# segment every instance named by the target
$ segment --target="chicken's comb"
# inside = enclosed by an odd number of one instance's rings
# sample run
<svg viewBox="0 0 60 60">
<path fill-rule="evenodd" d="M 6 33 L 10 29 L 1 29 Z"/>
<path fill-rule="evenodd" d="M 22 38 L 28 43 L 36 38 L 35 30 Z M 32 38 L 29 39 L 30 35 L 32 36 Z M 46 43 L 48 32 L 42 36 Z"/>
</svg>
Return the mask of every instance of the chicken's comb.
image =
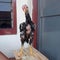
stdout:
<svg viewBox="0 0 60 60">
<path fill-rule="evenodd" d="M 25 4 L 25 5 L 22 6 L 22 8 L 23 10 L 29 7 Z"/>
</svg>

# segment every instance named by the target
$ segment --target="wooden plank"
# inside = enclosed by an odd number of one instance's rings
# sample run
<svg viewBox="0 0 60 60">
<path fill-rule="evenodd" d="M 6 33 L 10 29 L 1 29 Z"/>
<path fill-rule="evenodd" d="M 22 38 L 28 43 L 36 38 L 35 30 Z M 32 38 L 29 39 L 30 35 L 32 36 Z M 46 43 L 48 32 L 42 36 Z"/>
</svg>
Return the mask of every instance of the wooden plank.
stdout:
<svg viewBox="0 0 60 60">
<path fill-rule="evenodd" d="M 34 48 L 32 46 L 33 55 L 31 57 L 29 48 L 27 48 L 23 49 L 23 54 L 22 59 L 20 55 L 19 57 L 18 54 L 20 52 L 16 51 L 14 53 L 16 60 L 50 60 L 40 52 Z"/>
</svg>

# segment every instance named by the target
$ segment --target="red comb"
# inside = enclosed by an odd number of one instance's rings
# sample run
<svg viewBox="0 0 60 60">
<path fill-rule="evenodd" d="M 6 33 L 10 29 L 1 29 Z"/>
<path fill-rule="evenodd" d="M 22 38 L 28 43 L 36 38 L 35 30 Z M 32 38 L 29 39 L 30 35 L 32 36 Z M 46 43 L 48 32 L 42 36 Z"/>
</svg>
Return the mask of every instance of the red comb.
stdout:
<svg viewBox="0 0 60 60">
<path fill-rule="evenodd" d="M 22 8 L 23 10 L 29 7 L 25 4 L 25 5 L 22 6 Z"/>
</svg>

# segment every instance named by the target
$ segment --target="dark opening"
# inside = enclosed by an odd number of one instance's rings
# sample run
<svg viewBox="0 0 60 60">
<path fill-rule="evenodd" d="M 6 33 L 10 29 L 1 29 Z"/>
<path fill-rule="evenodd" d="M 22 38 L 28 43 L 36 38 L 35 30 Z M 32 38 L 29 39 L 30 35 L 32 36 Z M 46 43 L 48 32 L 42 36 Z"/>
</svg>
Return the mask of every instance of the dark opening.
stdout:
<svg viewBox="0 0 60 60">
<path fill-rule="evenodd" d="M 11 16 L 11 12 L 9 11 L 0 11 L 0 29 L 3 28 L 12 28 L 12 24 L 10 23 L 12 23 Z"/>
</svg>

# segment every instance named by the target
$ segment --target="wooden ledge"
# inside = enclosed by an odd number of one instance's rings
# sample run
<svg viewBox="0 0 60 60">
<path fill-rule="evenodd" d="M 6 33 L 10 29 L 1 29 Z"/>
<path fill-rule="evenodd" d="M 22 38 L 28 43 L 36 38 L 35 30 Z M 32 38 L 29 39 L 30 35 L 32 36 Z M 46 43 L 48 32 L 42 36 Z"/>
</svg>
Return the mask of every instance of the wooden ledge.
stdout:
<svg viewBox="0 0 60 60">
<path fill-rule="evenodd" d="M 32 46 L 33 52 L 33 56 L 30 56 L 29 53 L 29 48 L 23 49 L 23 54 L 24 56 L 23 57 L 27 59 L 24 59 L 25 60 L 50 60 L 40 52 L 34 48 Z M 22 60 L 23 60 L 23 59 L 21 59 L 20 55 L 19 57 L 18 54 L 20 52 L 16 51 L 14 53 L 16 60 Z M 29 59 L 28 58 L 29 56 Z"/>
</svg>

